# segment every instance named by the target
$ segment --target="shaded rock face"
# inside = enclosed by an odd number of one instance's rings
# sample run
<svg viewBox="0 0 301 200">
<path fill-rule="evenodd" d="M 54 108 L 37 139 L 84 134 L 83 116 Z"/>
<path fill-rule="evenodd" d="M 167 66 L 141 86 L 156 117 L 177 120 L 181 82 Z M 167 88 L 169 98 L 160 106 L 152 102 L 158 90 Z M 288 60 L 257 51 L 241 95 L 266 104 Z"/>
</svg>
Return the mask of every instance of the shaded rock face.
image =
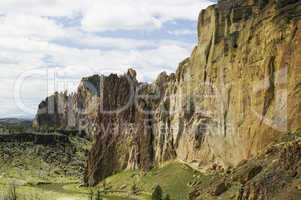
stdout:
<svg viewBox="0 0 301 200">
<path fill-rule="evenodd" d="M 299 116 L 301 112 L 300 94 L 301 56 L 301 24 L 300 20 L 301 2 L 296 0 L 224 0 L 200 13 L 198 25 L 198 43 L 191 55 L 180 64 L 175 74 L 162 73 L 153 84 L 141 84 L 136 79 L 136 71 L 130 70 L 126 75 L 95 76 L 83 79 L 77 92 L 68 96 L 64 94 L 57 94 L 41 103 L 34 125 L 38 127 L 59 126 L 60 128 L 85 127 L 87 133 L 96 138 L 88 159 L 86 171 L 86 182 L 92 185 L 119 170 L 141 168 L 146 169 L 172 159 L 177 159 L 197 163 L 201 166 L 209 166 L 213 163 L 223 166 L 237 165 L 241 160 L 248 159 L 259 152 L 267 145 L 285 133 L 300 129 Z M 54 99 L 53 113 L 48 113 L 51 98 Z M 256 167 L 255 172 L 260 170 Z"/>
<path fill-rule="evenodd" d="M 140 89 L 143 93 L 144 85 L 139 85 L 136 80 L 134 71 L 129 70 L 128 74 L 119 77 L 116 75 L 105 77 L 102 83 L 101 96 L 101 104 L 99 113 L 97 116 L 97 122 L 100 126 L 96 138 L 94 146 L 91 150 L 87 164 L 86 177 L 86 181 L 89 185 L 93 185 L 109 175 L 124 169 L 137 169 L 139 168 L 147 170 L 153 166 L 153 161 L 154 157 L 153 152 L 153 140 L 152 117 L 148 113 L 150 106 L 143 100 L 136 102 Z"/>
</svg>

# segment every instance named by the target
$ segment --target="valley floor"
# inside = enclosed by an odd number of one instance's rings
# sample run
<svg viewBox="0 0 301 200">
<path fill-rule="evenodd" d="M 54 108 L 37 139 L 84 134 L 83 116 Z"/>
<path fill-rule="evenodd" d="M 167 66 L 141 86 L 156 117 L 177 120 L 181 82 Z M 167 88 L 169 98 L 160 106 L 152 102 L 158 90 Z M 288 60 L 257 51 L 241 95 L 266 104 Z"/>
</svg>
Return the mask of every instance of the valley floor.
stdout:
<svg viewBox="0 0 301 200">
<path fill-rule="evenodd" d="M 99 189 L 104 199 L 115 200 L 129 200 L 133 199 L 150 200 L 152 192 L 157 185 L 160 185 L 163 191 L 164 195 L 169 195 L 172 199 L 183 200 L 188 198 L 193 186 L 201 178 L 209 180 L 207 177 L 183 163 L 175 162 L 171 162 L 159 168 L 154 169 L 147 173 L 144 173 L 140 171 L 128 171 L 122 172 L 108 178 L 94 188 L 79 187 L 80 183 L 65 180 L 65 183 L 40 182 L 36 183 L 26 182 L 26 180 L 19 180 L 15 177 L 10 179 L 4 178 L 0 178 L 1 189 L 0 190 L 3 194 L 9 187 L 8 182 L 16 184 L 17 190 L 17 194 L 23 199 L 32 199 L 53 200 L 76 200 L 89 199 L 91 191 L 94 191 L 95 195 Z"/>
</svg>

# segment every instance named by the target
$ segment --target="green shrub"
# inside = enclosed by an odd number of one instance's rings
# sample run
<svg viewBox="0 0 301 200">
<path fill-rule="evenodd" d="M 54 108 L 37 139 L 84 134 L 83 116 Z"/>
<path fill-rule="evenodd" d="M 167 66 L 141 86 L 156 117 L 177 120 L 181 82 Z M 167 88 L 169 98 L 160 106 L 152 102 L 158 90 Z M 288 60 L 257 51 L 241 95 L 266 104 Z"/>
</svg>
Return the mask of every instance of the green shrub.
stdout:
<svg viewBox="0 0 301 200">
<path fill-rule="evenodd" d="M 152 200 L 162 200 L 162 192 L 163 194 L 162 189 L 160 186 L 160 185 L 157 185 L 154 190 L 152 194 Z"/>
</svg>

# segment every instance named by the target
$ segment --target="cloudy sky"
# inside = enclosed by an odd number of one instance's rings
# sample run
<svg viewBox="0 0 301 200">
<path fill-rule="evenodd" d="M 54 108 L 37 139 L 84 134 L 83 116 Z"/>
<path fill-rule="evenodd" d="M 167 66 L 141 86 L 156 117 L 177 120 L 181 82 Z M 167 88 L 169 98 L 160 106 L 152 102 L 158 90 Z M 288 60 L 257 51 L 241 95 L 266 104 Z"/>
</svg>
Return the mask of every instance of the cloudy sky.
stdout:
<svg viewBox="0 0 301 200">
<path fill-rule="evenodd" d="M 140 81 L 151 81 L 162 71 L 173 72 L 179 62 L 190 55 L 191 50 L 196 43 L 196 21 L 200 10 L 213 3 L 212 0 L 84 0 L 0 0 L 0 117 L 32 117 L 36 111 L 38 103 L 48 95 L 57 90 L 61 91 L 66 89 L 70 91 L 74 90 L 82 77 L 94 74 L 122 73 L 129 67 L 136 68 Z"/>
</svg>

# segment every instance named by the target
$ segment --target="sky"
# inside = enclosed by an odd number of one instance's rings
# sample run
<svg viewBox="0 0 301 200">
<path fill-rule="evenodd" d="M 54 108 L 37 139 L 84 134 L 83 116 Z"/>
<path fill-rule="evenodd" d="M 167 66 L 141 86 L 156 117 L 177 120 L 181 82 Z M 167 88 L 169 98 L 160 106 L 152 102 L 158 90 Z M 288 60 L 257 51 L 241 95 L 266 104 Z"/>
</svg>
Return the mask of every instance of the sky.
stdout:
<svg viewBox="0 0 301 200">
<path fill-rule="evenodd" d="M 175 71 L 179 62 L 190 56 L 191 52 L 197 41 L 197 19 L 200 11 L 215 2 L 210 0 L 96 0 L 0 0 L 0 118 L 8 117 L 29 118 L 34 117 L 39 103 L 55 91 L 74 91 L 82 77 L 96 74 L 125 73 L 128 68 L 133 68 L 137 71 L 139 81 L 149 82 L 155 79 L 160 72 L 165 71 L 169 73 Z"/>
</svg>

